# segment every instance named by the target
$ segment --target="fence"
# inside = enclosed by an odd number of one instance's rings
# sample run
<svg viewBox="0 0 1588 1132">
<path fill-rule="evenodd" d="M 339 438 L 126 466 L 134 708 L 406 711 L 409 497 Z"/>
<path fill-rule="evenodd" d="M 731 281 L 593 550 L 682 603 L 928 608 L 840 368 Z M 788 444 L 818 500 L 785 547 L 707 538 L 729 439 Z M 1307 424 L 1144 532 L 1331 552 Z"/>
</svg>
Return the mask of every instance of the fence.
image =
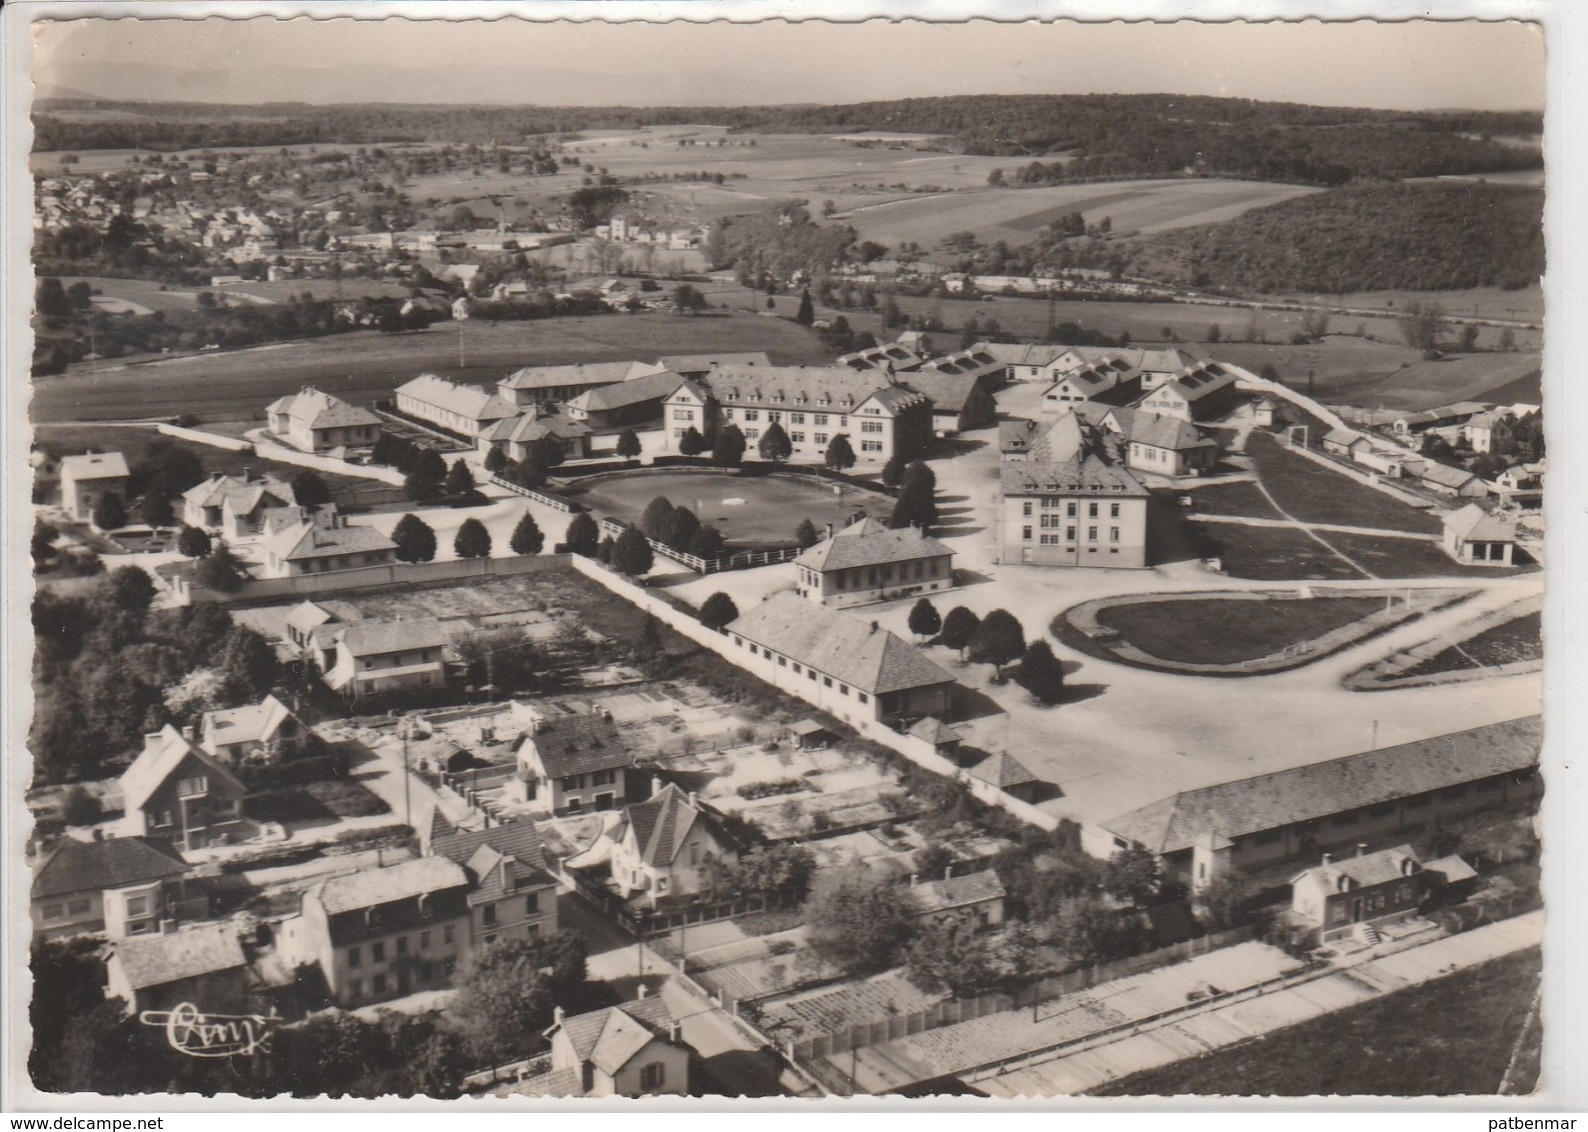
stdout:
<svg viewBox="0 0 1588 1132">
<path fill-rule="evenodd" d="M 1110 981 L 1166 965 L 1254 938 L 1259 933 L 1256 926 L 1246 926 L 1189 940 L 1154 951 L 1041 979 L 1014 993 L 995 992 L 971 998 L 945 1000 L 923 1010 L 869 1022 L 856 1023 L 836 1032 L 789 1044 L 787 1055 L 808 1065 L 820 1059 L 993 1014 L 1027 1008 Z"/>
<path fill-rule="evenodd" d="M 567 501 L 555 496 L 506 481 L 500 477 L 494 475 L 490 477 L 490 482 L 509 491 L 554 510 L 564 513 L 574 513 L 578 509 Z"/>
<path fill-rule="evenodd" d="M 284 578 L 257 579 L 246 582 L 238 592 L 227 594 L 194 585 L 178 585 L 178 599 L 186 604 L 192 601 L 213 601 L 224 604 L 239 605 L 288 597 L 470 578 L 503 577 L 535 572 L 566 565 L 570 555 L 544 555 L 473 559 L 455 559 L 422 563 L 399 563 Z"/>
<path fill-rule="evenodd" d="M 647 537 L 647 542 L 654 553 L 662 555 L 702 575 L 752 568 L 789 561 L 799 556 L 804 548 L 798 546 L 778 549 L 740 552 L 721 559 L 705 559 L 671 547 L 655 539 Z M 630 525 L 614 518 L 606 517 L 599 521 L 602 534 L 617 539 Z"/>
</svg>

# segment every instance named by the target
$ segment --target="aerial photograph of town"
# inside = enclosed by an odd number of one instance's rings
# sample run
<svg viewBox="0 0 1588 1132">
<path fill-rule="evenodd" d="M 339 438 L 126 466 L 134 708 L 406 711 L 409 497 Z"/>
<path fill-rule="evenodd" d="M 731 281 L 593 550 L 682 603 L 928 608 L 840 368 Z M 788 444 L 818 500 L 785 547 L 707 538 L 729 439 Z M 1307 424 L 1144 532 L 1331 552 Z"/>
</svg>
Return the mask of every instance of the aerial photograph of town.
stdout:
<svg viewBox="0 0 1588 1132">
<path fill-rule="evenodd" d="M 1545 438 L 1544 33 L 1528 23 L 661 25 L 73 17 L 20 25 L 33 57 L 23 217 L 34 276 L 12 289 L 8 336 L 32 343 L 23 444 L 6 455 L 27 486 L 6 566 L 25 650 L 11 658 L 26 752 L 8 747 L 12 1049 L 29 1095 L 471 1099 L 531 1107 L 537 1098 L 1528 1097 L 1541 1087 Z M 1177 54 L 1212 72 L 1258 56 L 1246 85 L 1204 82 Z"/>
</svg>

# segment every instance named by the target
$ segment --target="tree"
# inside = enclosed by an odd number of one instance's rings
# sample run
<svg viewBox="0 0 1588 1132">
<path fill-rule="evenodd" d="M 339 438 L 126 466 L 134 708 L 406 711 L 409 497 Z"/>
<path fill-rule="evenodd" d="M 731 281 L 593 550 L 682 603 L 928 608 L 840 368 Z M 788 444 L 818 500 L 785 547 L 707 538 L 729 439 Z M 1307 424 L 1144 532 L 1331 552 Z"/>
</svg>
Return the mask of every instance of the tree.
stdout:
<svg viewBox="0 0 1588 1132">
<path fill-rule="evenodd" d="M 1504 352 L 1514 352 L 1516 348 L 1516 336 L 1514 330 L 1509 327 L 1504 327 L 1501 331 L 1499 339 L 1499 349 Z"/>
<path fill-rule="evenodd" d="M 934 487 L 924 479 L 912 479 L 907 476 L 896 500 L 887 525 L 892 529 L 903 529 L 917 526 L 923 531 L 929 532 L 938 520 Z"/>
<path fill-rule="evenodd" d="M 1221 932 L 1251 922 L 1255 912 L 1250 906 L 1253 895 L 1252 887 L 1242 875 L 1232 870 L 1225 870 L 1217 873 L 1195 892 L 1194 906 L 1202 928 L 1208 932 Z"/>
<path fill-rule="evenodd" d="M 1083 963 L 1095 964 L 1140 953 L 1149 946 L 1150 938 L 1140 915 L 1124 911 L 1103 900 L 1083 896 L 1065 900 L 1055 919 L 1052 932 L 1054 944 L 1073 960 Z"/>
<path fill-rule="evenodd" d="M 789 459 L 793 452 L 791 440 L 779 422 L 773 422 L 760 438 L 759 451 L 762 459 L 778 464 Z"/>
<path fill-rule="evenodd" d="M 40 519 L 35 518 L 30 544 L 30 552 L 35 564 L 41 567 L 48 564 L 56 555 L 55 542 L 61 535 L 57 527 Z"/>
<path fill-rule="evenodd" d="M 1015 678 L 1017 683 L 1028 692 L 1040 703 L 1047 705 L 1057 704 L 1062 699 L 1064 686 L 1064 673 L 1063 666 L 1054 655 L 1047 641 L 1039 638 L 1030 642 L 1025 651 L 1019 671 Z"/>
<path fill-rule="evenodd" d="M 824 456 L 824 463 L 827 468 L 833 471 L 841 472 L 853 467 L 856 462 L 856 457 L 846 434 L 840 433 L 835 435 L 829 443 Z"/>
<path fill-rule="evenodd" d="M 799 546 L 803 548 L 808 548 L 817 544 L 821 539 L 821 534 L 809 517 L 802 519 L 795 532 L 795 538 Z"/>
<path fill-rule="evenodd" d="M 687 552 L 698 558 L 714 560 L 720 557 L 726 549 L 726 540 L 719 530 L 712 525 L 703 525 L 694 535 Z"/>
<path fill-rule="evenodd" d="M 654 556 L 646 537 L 638 528 L 628 527 L 616 538 L 612 558 L 613 567 L 627 576 L 634 577 L 647 573 L 654 565 Z"/>
<path fill-rule="evenodd" d="M 434 530 L 414 513 L 407 513 L 401 517 L 392 532 L 392 539 L 396 546 L 396 556 L 399 561 L 410 563 L 428 562 L 434 560 L 437 550 L 437 540 Z"/>
<path fill-rule="evenodd" d="M 81 785 L 74 785 L 67 790 L 63 796 L 61 804 L 61 816 L 68 826 L 88 826 L 97 823 L 103 815 L 100 802 Z"/>
<path fill-rule="evenodd" d="M 247 577 L 242 565 L 225 544 L 220 544 L 199 562 L 194 571 L 194 580 L 200 586 L 218 593 L 229 594 L 239 592 Z"/>
<path fill-rule="evenodd" d="M 698 518 L 692 510 L 686 507 L 680 506 L 675 508 L 663 523 L 659 540 L 665 545 L 674 549 L 687 552 L 689 546 L 700 526 Z"/>
<path fill-rule="evenodd" d="M 306 470 L 295 476 L 291 482 L 291 489 L 295 503 L 303 507 L 320 507 L 332 502 L 331 491 L 322 477 L 314 471 Z"/>
<path fill-rule="evenodd" d="M 664 496 L 656 496 L 647 504 L 638 522 L 639 529 L 648 537 L 661 540 L 674 510 L 674 505 Z"/>
<path fill-rule="evenodd" d="M 140 503 L 140 519 L 151 528 L 160 528 L 170 526 L 175 520 L 175 514 L 170 497 L 157 493 L 146 493 Z"/>
<path fill-rule="evenodd" d="M 722 887 L 734 892 L 792 900 L 803 900 L 807 895 L 816 870 L 816 858 L 811 850 L 802 845 L 780 844 L 767 847 L 741 857 L 737 864 L 725 872 Z"/>
<path fill-rule="evenodd" d="M 911 935 L 912 909 L 898 886 L 875 879 L 864 867 L 853 867 L 831 873 L 818 885 L 804 906 L 803 918 L 807 926 L 811 947 L 821 958 L 852 973 L 879 969 L 892 961 Z"/>
<path fill-rule="evenodd" d="M 463 458 L 460 457 L 454 461 L 446 475 L 445 484 L 446 493 L 459 496 L 467 495 L 475 490 L 476 484 L 472 471 Z"/>
<path fill-rule="evenodd" d="M 710 595 L 701 606 L 698 615 L 700 622 L 713 630 L 719 630 L 739 617 L 739 610 L 730 596 L 724 592 L 718 591 Z"/>
<path fill-rule="evenodd" d="M 581 512 L 571 520 L 565 534 L 564 543 L 568 551 L 586 557 L 594 557 L 601 537 L 600 532 L 594 519 L 588 512 Z"/>
<path fill-rule="evenodd" d="M 616 447 L 616 452 L 618 456 L 626 460 L 632 460 L 641 455 L 642 445 L 636 433 L 631 429 L 625 429 L 619 436 Z"/>
<path fill-rule="evenodd" d="M 946 879 L 957 858 L 953 851 L 940 842 L 933 841 L 916 853 L 914 861 L 915 873 L 926 880 Z"/>
<path fill-rule="evenodd" d="M 204 666 L 193 669 L 180 681 L 166 689 L 163 695 L 163 701 L 167 709 L 176 720 L 185 721 L 195 720 L 204 712 L 225 706 L 227 695 L 226 683 L 223 673 L 216 668 Z"/>
<path fill-rule="evenodd" d="M 465 961 L 455 981 L 457 996 L 451 1016 L 460 1020 L 461 1032 L 476 1058 L 490 1064 L 530 1052 L 540 1031 L 550 1024 L 555 1006 L 551 978 L 543 971 L 544 949 L 536 939 L 507 937 L 477 948 Z"/>
<path fill-rule="evenodd" d="M 1222 335 L 1222 329 L 1220 324 L 1216 323 L 1210 323 L 1207 328 L 1205 335 L 1206 342 L 1210 344 L 1215 344 L 1221 341 Z"/>
<path fill-rule="evenodd" d="M 1116 851 L 1103 867 L 1102 884 L 1105 891 L 1115 898 L 1139 907 L 1149 906 L 1161 893 L 1162 879 L 1156 855 L 1138 845 L 1132 845 Z"/>
<path fill-rule="evenodd" d="M 922 461 L 918 460 L 909 463 L 900 482 L 900 487 L 916 482 L 922 482 L 935 491 L 937 483 L 935 473 L 929 465 Z"/>
<path fill-rule="evenodd" d="M 107 598 L 113 607 L 140 615 L 148 611 L 157 592 L 154 581 L 144 569 L 136 566 L 124 566 L 111 571 L 108 576 Z"/>
<path fill-rule="evenodd" d="M 679 440 L 679 450 L 682 455 L 690 457 L 698 456 L 707 450 L 707 445 L 704 437 L 695 426 L 690 426 Z"/>
<path fill-rule="evenodd" d="M 527 509 L 516 525 L 510 537 L 510 548 L 516 555 L 540 555 L 544 547 L 545 537 L 531 513 Z"/>
<path fill-rule="evenodd" d="M 1478 326 L 1468 324 L 1463 327 L 1461 335 L 1461 351 L 1469 353 L 1475 350 L 1480 332 Z"/>
<path fill-rule="evenodd" d="M 1018 620 L 1005 610 L 996 608 L 984 618 L 971 638 L 968 648 L 970 662 L 992 664 L 995 668 L 995 679 L 1002 683 L 1004 666 L 1021 657 L 1025 650 L 1023 630 Z"/>
<path fill-rule="evenodd" d="M 921 597 L 913 606 L 908 617 L 908 627 L 911 633 L 922 639 L 928 639 L 938 634 L 942 627 L 942 620 L 934 605 L 927 598 Z"/>
<path fill-rule="evenodd" d="M 713 449 L 713 461 L 717 466 L 736 469 L 741 466 L 747 443 L 746 438 L 737 424 L 729 423 L 718 433 Z"/>
<path fill-rule="evenodd" d="M 257 702 L 270 692 L 281 673 L 280 663 L 273 648 L 260 633 L 239 625 L 228 636 L 220 651 L 218 667 L 229 699 L 236 704 Z"/>
<path fill-rule="evenodd" d="M 35 311 L 43 319 L 65 319 L 70 317 L 72 313 L 71 303 L 60 280 L 53 277 L 43 277 L 38 280 L 35 290 Z"/>
<path fill-rule="evenodd" d="M 437 474 L 421 459 L 406 476 L 403 485 L 404 497 L 410 501 L 425 502 L 439 498 L 443 493 L 444 467 L 441 474 Z M 426 454 L 435 455 L 433 450 L 426 449 Z"/>
<path fill-rule="evenodd" d="M 595 557 L 597 561 L 603 565 L 610 566 L 615 546 L 615 540 L 609 534 L 601 538 L 596 548 Z"/>
<path fill-rule="evenodd" d="M 802 292 L 800 303 L 794 320 L 807 327 L 815 321 L 814 306 L 809 290 L 805 288 Z"/>
<path fill-rule="evenodd" d="M 895 454 L 885 463 L 881 475 L 882 481 L 885 486 L 896 489 L 900 487 L 906 473 L 906 463 L 901 455 Z"/>
<path fill-rule="evenodd" d="M 458 558 L 490 558 L 492 547 L 492 538 L 488 530 L 479 519 L 471 517 L 463 522 L 458 529 L 454 542 L 454 552 Z"/>
<path fill-rule="evenodd" d="M 92 514 L 93 525 L 101 531 L 112 531 L 124 527 L 128 521 L 122 498 L 116 492 L 106 492 L 94 507 Z"/>
<path fill-rule="evenodd" d="M 200 558 L 209 554 L 212 548 L 212 539 L 208 532 L 202 528 L 184 525 L 178 534 L 177 547 L 180 553 L 189 558 Z"/>
<path fill-rule="evenodd" d="M 1405 305 L 1401 329 L 1407 345 L 1415 349 L 1426 351 L 1437 348 L 1439 331 L 1444 315 L 1443 307 L 1437 303 L 1413 300 Z"/>
<path fill-rule="evenodd" d="M 965 606 L 957 606 L 944 618 L 939 636 L 939 643 L 945 646 L 959 651 L 963 660 L 964 653 L 980 626 L 980 618 Z"/>
<path fill-rule="evenodd" d="M 1032 966 L 1034 947 L 1027 932 L 1009 928 L 990 934 L 980 933 L 972 922 L 962 919 L 923 925 L 905 952 L 906 974 L 912 984 L 930 995 L 948 992 L 960 998 L 969 998 L 997 989 L 1016 986 L 1025 982 Z"/>
<path fill-rule="evenodd" d="M 508 467 L 510 461 L 502 449 L 492 445 L 486 454 L 483 462 L 483 466 L 486 472 L 493 476 L 500 474 Z"/>
</svg>

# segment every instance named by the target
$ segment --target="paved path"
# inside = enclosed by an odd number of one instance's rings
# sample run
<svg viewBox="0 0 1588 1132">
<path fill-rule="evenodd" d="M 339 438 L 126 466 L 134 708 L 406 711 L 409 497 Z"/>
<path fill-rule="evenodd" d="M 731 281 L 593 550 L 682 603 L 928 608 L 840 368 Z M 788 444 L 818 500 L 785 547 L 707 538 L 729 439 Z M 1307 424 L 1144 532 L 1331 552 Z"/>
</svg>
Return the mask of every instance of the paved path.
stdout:
<svg viewBox="0 0 1588 1132">
<path fill-rule="evenodd" d="M 1389 538 L 1395 538 L 1435 542 L 1440 542 L 1440 535 L 1398 530 L 1318 523 L 1305 523 L 1292 519 L 1274 519 L 1246 516 L 1234 516 L 1197 513 L 1193 516 L 1195 521 L 1265 527 L 1293 528 L 1308 531 L 1313 530 Z"/>
<path fill-rule="evenodd" d="M 1007 1073 L 992 1072 L 972 1079 L 977 1088 L 997 1097 L 1072 1095 L 1093 1089 L 1120 1077 L 1235 1044 L 1519 951 L 1541 943 L 1545 915 L 1542 910 L 1387 955 L 1369 959 L 1324 977 L 1258 997 L 1211 1007 L 1203 1012 L 1169 1021 L 1157 1028 Z"/>
</svg>

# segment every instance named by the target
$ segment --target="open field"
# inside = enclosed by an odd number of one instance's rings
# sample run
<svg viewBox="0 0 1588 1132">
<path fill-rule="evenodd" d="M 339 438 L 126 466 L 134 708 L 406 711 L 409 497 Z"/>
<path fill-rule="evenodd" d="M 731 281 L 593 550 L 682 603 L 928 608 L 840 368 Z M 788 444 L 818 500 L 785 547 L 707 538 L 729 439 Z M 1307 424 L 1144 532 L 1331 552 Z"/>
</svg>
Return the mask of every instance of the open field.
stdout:
<svg viewBox="0 0 1588 1132">
<path fill-rule="evenodd" d="M 1253 599 L 1168 600 L 1161 602 L 1116 605 L 1098 611 L 1097 620 L 1146 653 L 1162 659 L 1211 664 L 1235 663 L 1267 656 L 1360 619 L 1384 607 L 1378 597 L 1331 597 L 1276 601 Z"/>
<path fill-rule="evenodd" d="M 789 476 L 745 476 L 682 470 L 599 477 L 587 483 L 576 481 L 558 492 L 602 515 L 636 523 L 646 506 L 659 495 L 694 511 L 703 525 L 715 525 L 731 543 L 763 545 L 777 543 L 792 545 L 798 522 L 808 517 L 819 530 L 828 523 L 841 527 L 859 508 L 880 518 L 892 510 L 890 499 L 846 488 L 843 495 L 835 495 L 831 485 Z"/>
<path fill-rule="evenodd" d="M 1364 374 L 1354 379 L 1341 377 L 1316 391 L 1322 400 L 1374 408 L 1417 410 L 1461 400 L 1501 400 L 1500 391 L 1510 391 L 1504 400 L 1540 402 L 1541 358 L 1536 351 L 1479 353 L 1415 361 L 1388 375 Z M 1499 334 L 1491 329 L 1489 335 Z"/>
<path fill-rule="evenodd" d="M 1492 567 L 1458 564 L 1435 542 L 1391 537 L 1385 538 L 1329 531 L 1322 536 L 1341 551 L 1378 576 L 1388 579 L 1446 575 L 1469 577 L 1505 577 L 1538 568 L 1531 564 L 1505 569 Z"/>
<path fill-rule="evenodd" d="M 1542 658 L 1541 613 L 1534 612 L 1495 625 L 1465 640 L 1460 641 L 1430 658 L 1401 672 L 1399 676 L 1415 676 L 1471 670 Z"/>
<path fill-rule="evenodd" d="M 1203 557 L 1219 557 L 1225 573 L 1232 577 L 1256 580 L 1340 580 L 1360 579 L 1364 575 L 1304 531 L 1296 528 L 1247 526 L 1224 523 L 1203 524 L 1187 522 L 1187 532 Z M 1405 542 L 1411 540 L 1379 540 Z"/>
<path fill-rule="evenodd" d="M 1192 515 L 1202 513 L 1223 516 L 1275 519 L 1283 518 L 1254 483 L 1246 481 L 1211 485 L 1197 488 L 1189 494 L 1195 505 L 1187 512 Z"/>
<path fill-rule="evenodd" d="M 1376 489 L 1324 468 L 1306 457 L 1288 451 L 1270 434 L 1255 431 L 1249 439 L 1248 450 L 1262 483 L 1281 509 L 1299 521 L 1436 534 L 1442 531 L 1442 524 L 1436 516 L 1412 507 Z"/>
<path fill-rule="evenodd" d="M 1266 1037 L 1123 1078 L 1094 1091 L 1109 1096 L 1236 1095 L 1312 1096 L 1317 1095 L 1485 1095 L 1497 1093 L 1522 1034 L 1541 975 L 1541 953 L 1534 948 L 1287 1028 Z M 1522 1080 L 1517 1091 L 1527 1093 L 1534 1082 Z M 1537 1043 L 1540 1030 L 1533 1026 L 1530 1041 Z"/>
<path fill-rule="evenodd" d="M 1540 322 L 1544 316 L 1544 303 L 1541 286 L 1536 285 L 1511 291 L 1492 286 L 1453 291 L 1379 291 L 1335 293 L 1295 292 L 1261 295 L 1256 297 L 1283 302 L 1302 302 L 1357 309 L 1383 309 L 1387 312 L 1402 311 L 1413 301 L 1437 304 L 1452 318 L 1475 317 Z M 1349 320 L 1351 316 L 1341 315 L 1338 320 Z"/>
<path fill-rule="evenodd" d="M 1231 219 L 1245 210 L 1316 191 L 1306 187 L 1271 183 L 1216 180 L 1145 180 L 1021 188 L 984 188 L 977 191 L 864 205 L 834 218 L 853 226 L 862 237 L 893 247 L 910 240 L 925 248 L 930 259 L 940 239 L 954 232 L 971 231 L 985 244 L 1002 239 L 1012 244 L 1029 241 L 1048 223 L 1064 214 L 1080 211 L 1090 224 L 1109 216 L 1113 231 L 1150 233 Z M 948 263 L 955 257 L 940 253 Z"/>
<path fill-rule="evenodd" d="M 672 353 L 766 350 L 777 363 L 821 364 L 829 358 L 816 335 L 792 322 L 744 316 L 692 317 L 663 313 L 560 318 L 493 325 L 473 322 L 461 324 L 466 364 L 459 367 L 459 324 L 444 323 L 426 332 L 389 336 L 363 331 L 248 350 L 132 364 L 94 365 L 37 384 L 30 411 L 35 421 L 135 419 L 189 413 L 212 420 L 262 419 L 264 407 L 275 398 L 309 384 L 359 404 L 374 402 L 422 371 L 432 370 L 460 381 L 492 384 L 520 366 L 653 358 Z"/>
</svg>

